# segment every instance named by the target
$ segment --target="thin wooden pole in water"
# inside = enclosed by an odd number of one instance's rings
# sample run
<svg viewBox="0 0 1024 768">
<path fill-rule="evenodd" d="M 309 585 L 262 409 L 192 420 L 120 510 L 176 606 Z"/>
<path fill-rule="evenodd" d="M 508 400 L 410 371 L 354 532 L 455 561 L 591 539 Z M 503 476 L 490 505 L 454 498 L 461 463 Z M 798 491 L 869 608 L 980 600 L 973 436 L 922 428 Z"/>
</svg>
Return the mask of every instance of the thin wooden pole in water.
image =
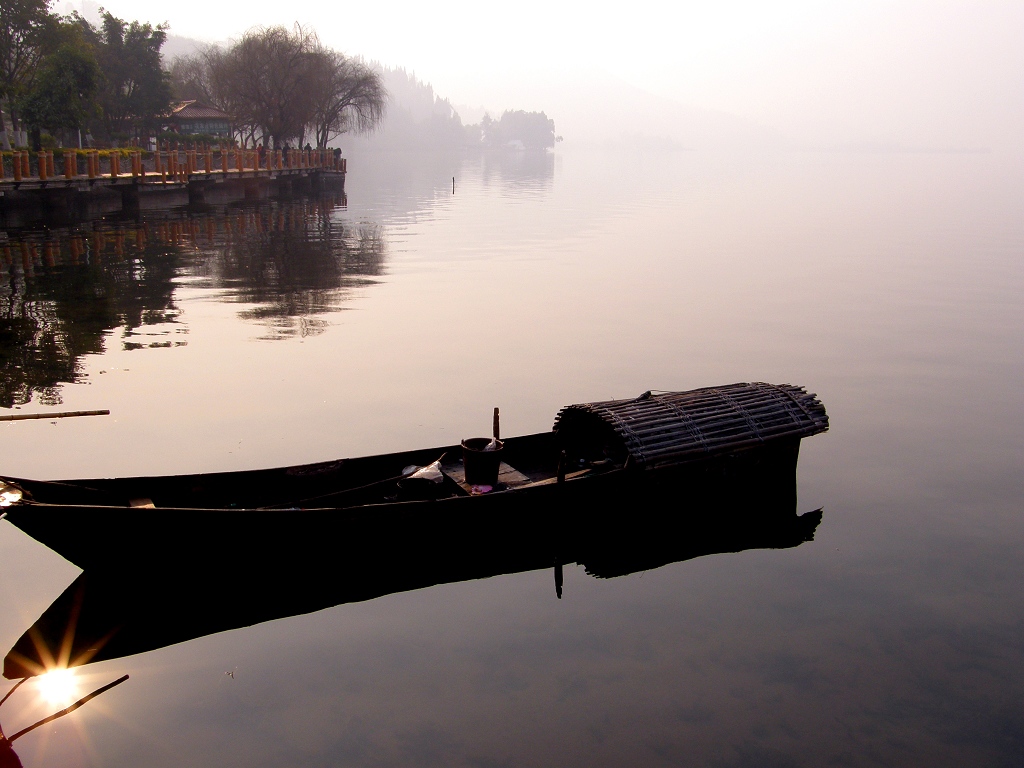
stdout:
<svg viewBox="0 0 1024 768">
<path fill-rule="evenodd" d="M 91 410 L 89 411 L 78 411 L 51 413 L 18 414 L 12 415 L 4 415 L 0 416 L 0 421 L 14 421 L 38 419 L 49 419 L 88 416 L 107 415 L 111 414 L 109 410 Z"/>
<path fill-rule="evenodd" d="M 94 691 L 68 707 L 43 719 L 32 725 L 20 731 L 9 738 L 7 742 L 12 742 L 27 733 L 37 728 L 72 712 L 97 696 L 129 679 L 129 675 L 125 674 L 120 678 Z"/>
</svg>

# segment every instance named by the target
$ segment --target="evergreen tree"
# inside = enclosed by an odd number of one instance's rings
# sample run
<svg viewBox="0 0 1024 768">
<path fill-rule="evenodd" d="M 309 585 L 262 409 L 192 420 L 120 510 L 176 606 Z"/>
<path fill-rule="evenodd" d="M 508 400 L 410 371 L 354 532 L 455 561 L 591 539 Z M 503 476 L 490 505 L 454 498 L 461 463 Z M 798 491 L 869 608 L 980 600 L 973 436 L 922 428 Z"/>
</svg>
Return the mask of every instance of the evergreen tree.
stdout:
<svg viewBox="0 0 1024 768">
<path fill-rule="evenodd" d="M 98 113 L 97 95 L 101 81 L 101 73 L 91 48 L 72 44 L 63 44 L 52 54 L 45 58 L 31 90 L 22 103 L 24 121 L 34 128 L 43 126 L 52 131 L 72 131 L 86 125 L 87 121 Z"/>
<path fill-rule="evenodd" d="M 1 0 L 0 5 L 0 128 L 4 150 L 10 148 L 2 112 L 5 106 L 16 130 L 19 126 L 16 104 L 31 85 L 44 52 L 47 35 L 56 21 L 49 11 L 50 0 Z"/>
<path fill-rule="evenodd" d="M 157 128 L 162 117 L 169 109 L 172 96 L 169 77 L 162 67 L 160 51 L 166 39 L 166 25 L 153 26 L 135 21 L 129 23 L 105 11 L 100 31 L 91 30 L 96 39 L 98 59 L 104 78 L 100 99 L 106 129 L 109 134 L 130 132 L 133 128 L 138 132 Z"/>
</svg>

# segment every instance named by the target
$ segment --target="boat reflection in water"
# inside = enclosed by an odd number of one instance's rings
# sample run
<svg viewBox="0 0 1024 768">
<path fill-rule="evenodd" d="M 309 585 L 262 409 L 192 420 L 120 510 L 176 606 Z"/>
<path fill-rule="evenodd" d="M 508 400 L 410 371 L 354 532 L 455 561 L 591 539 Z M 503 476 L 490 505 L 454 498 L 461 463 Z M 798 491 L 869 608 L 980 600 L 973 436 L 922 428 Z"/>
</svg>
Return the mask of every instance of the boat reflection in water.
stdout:
<svg viewBox="0 0 1024 768">
<path fill-rule="evenodd" d="M 366 526 L 359 540 L 337 540 L 336 557 L 319 556 L 311 562 L 306 551 L 282 551 L 273 559 L 247 557 L 228 544 L 216 562 L 199 563 L 182 551 L 176 565 L 145 567 L 137 558 L 130 564 L 87 568 L 17 642 L 4 661 L 4 675 L 11 679 L 34 675 L 56 666 L 73 666 L 137 654 L 219 632 L 339 605 L 437 585 L 551 568 L 560 598 L 562 564 L 579 563 L 592 577 L 611 578 L 712 554 L 757 549 L 794 547 L 811 540 L 822 516 L 821 509 L 800 515 L 796 511 L 796 454 L 790 467 L 773 467 L 774 476 L 733 477 L 711 481 L 709 487 L 680 489 L 680 494 L 700 504 L 642 505 L 588 516 L 586 508 L 569 509 L 562 517 L 545 519 L 524 510 L 521 522 L 507 516 L 449 525 L 424 526 L 407 536 L 382 519 L 374 537 Z"/>
</svg>

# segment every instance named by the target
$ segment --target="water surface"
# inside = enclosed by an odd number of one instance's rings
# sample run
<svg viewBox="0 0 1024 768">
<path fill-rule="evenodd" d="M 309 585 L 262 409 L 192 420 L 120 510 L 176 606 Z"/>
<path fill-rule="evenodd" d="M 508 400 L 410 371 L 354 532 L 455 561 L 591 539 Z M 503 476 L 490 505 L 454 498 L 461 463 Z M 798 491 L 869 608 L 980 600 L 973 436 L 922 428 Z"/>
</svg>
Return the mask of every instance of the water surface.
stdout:
<svg viewBox="0 0 1024 768">
<path fill-rule="evenodd" d="M 813 540 L 796 547 L 711 555 L 605 580 L 567 566 L 563 600 L 555 599 L 550 570 L 535 570 L 409 591 L 237 629 L 84 668 L 84 691 L 129 672 L 131 680 L 78 712 L 17 742 L 23 765 L 724 765 L 1019 765 L 1024 759 L 1024 596 L 1022 343 L 1024 271 L 1024 177 L 1019 161 L 991 154 L 606 155 L 567 153 L 546 155 L 353 157 L 344 196 L 225 204 L 206 210 L 147 214 L 142 222 L 111 219 L 57 232 L 8 232 L 12 260 L 3 269 L 2 413 L 110 408 L 110 417 L 2 423 L 4 473 L 45 478 L 214 471 L 300 463 L 449 443 L 488 430 L 492 406 L 500 405 L 507 435 L 546 430 L 563 404 L 739 381 L 794 382 L 817 392 L 831 414 L 831 432 L 803 442 L 799 473 L 799 511 L 825 509 Z M 0 522 L 0 644 L 6 651 L 77 575 L 77 568 Z M 5 734 L 52 710 L 25 685 L 0 711 Z M 341 540 L 338 559 L 360 545 Z"/>
</svg>

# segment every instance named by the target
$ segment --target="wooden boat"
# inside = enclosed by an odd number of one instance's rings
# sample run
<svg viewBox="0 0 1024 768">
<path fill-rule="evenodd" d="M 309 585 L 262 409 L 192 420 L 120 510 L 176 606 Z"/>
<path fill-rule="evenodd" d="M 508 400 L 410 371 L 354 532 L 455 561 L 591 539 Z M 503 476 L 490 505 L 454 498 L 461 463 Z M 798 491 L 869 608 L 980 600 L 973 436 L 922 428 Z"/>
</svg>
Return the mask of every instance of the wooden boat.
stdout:
<svg viewBox="0 0 1024 768">
<path fill-rule="evenodd" d="M 82 568 L 188 559 L 192 563 L 226 562 L 238 554 L 270 564 L 299 552 L 310 558 L 344 558 L 359 547 L 447 536 L 464 536 L 486 523 L 503 522 L 505 538 L 547 536 L 554 541 L 578 523 L 615 525 L 620 517 L 640 510 L 684 518 L 688 509 L 705 510 L 717 504 L 753 504 L 766 489 L 776 485 L 795 499 L 795 472 L 800 439 L 828 429 L 828 417 L 816 396 L 797 386 L 745 383 L 681 392 L 645 393 L 634 399 L 576 404 L 561 409 L 550 432 L 504 439 L 498 482 L 485 494 L 466 483 L 460 445 L 274 469 L 160 477 L 47 481 L 11 478 L 3 482 L 25 496 L 5 509 L 11 523 Z M 439 483 L 408 476 L 408 467 L 423 467 L 439 461 Z"/>
</svg>

